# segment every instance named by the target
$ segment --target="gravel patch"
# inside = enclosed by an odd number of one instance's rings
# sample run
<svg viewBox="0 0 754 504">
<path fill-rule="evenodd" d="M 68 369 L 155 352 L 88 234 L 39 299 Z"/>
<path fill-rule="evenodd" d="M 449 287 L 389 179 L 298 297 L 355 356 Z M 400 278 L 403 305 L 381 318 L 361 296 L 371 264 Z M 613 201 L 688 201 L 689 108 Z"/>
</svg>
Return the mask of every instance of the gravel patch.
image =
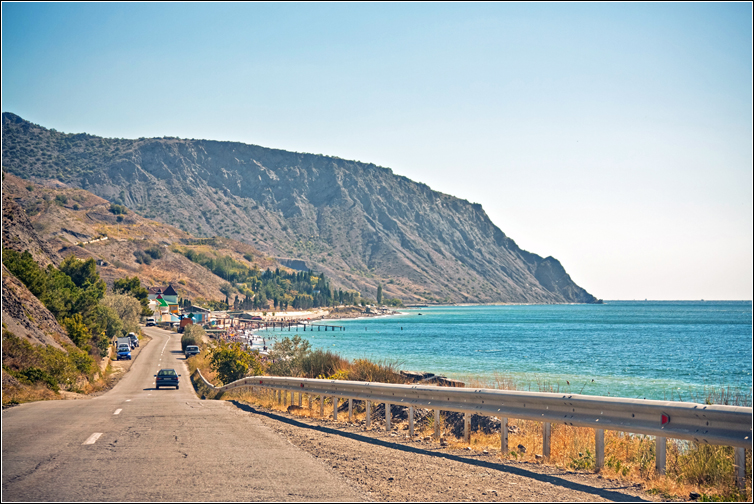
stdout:
<svg viewBox="0 0 754 504">
<path fill-rule="evenodd" d="M 236 401 L 231 402 L 241 410 L 258 416 L 264 424 L 287 439 L 292 444 L 307 452 L 352 484 L 371 501 L 416 501 L 425 502 L 454 501 L 543 501 L 547 502 L 578 501 L 614 501 L 623 502 L 658 501 L 658 498 L 643 492 L 640 485 L 603 478 L 593 473 L 572 471 L 545 464 L 502 460 L 496 452 L 485 453 L 464 449 L 452 449 L 440 446 L 438 442 L 421 438 L 409 439 L 404 431 L 367 430 L 361 425 L 303 417 L 295 417 L 273 410 Z"/>
</svg>

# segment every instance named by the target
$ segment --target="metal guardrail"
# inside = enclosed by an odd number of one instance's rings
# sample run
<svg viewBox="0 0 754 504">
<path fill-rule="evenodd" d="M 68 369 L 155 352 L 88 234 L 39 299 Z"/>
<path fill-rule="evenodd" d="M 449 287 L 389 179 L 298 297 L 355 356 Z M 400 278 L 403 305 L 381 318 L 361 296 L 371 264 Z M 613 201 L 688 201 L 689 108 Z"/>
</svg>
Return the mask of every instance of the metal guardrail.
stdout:
<svg viewBox="0 0 754 504">
<path fill-rule="evenodd" d="M 398 405 L 413 408 L 435 409 L 437 418 L 440 410 L 467 413 L 465 436 L 467 440 L 470 414 L 498 416 L 506 426 L 508 417 L 545 422 L 544 456 L 549 456 L 549 431 L 552 423 L 594 428 L 597 434 L 598 468 L 604 458 L 604 430 L 613 430 L 658 437 L 658 470 L 664 473 L 664 443 L 666 438 L 682 439 L 704 444 L 736 446 L 736 463 L 742 476 L 743 449 L 752 449 L 752 408 L 720 405 L 705 405 L 693 403 L 590 396 L 575 394 L 546 393 L 442 387 L 423 385 L 403 385 L 332 380 L 261 376 L 244 378 L 221 387 L 215 387 L 201 377 L 213 389 L 225 391 L 247 387 L 254 387 L 296 393 L 357 400 Z M 507 429 L 501 429 L 502 449 L 507 450 Z"/>
</svg>

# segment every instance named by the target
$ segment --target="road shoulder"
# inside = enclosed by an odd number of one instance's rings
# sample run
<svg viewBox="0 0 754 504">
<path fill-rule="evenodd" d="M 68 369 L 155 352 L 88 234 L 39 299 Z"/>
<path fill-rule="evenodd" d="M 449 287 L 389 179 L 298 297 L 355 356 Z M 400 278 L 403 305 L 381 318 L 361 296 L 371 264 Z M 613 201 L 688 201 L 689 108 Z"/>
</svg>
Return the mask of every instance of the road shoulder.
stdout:
<svg viewBox="0 0 754 504">
<path fill-rule="evenodd" d="M 256 416 L 267 426 L 347 480 L 370 500 L 377 501 L 524 501 L 614 501 L 627 502 L 654 501 L 658 499 L 643 492 L 640 486 L 632 483 L 604 479 L 597 474 L 572 471 L 550 465 L 502 460 L 496 455 L 464 450 L 450 450 L 428 441 L 409 441 L 404 435 L 382 431 L 365 431 L 362 426 L 338 422 L 286 415 L 276 411 L 238 401 L 230 402 L 240 409 Z"/>
</svg>

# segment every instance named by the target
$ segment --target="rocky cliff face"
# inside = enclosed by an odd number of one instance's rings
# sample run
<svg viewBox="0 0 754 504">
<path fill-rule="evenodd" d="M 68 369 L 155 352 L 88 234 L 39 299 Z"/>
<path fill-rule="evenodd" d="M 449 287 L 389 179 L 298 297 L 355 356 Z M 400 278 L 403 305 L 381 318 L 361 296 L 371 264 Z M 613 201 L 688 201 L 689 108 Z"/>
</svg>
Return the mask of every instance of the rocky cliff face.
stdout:
<svg viewBox="0 0 754 504">
<path fill-rule="evenodd" d="M 397 296 L 406 301 L 563 303 L 568 302 L 596 302 L 594 297 L 573 282 L 558 260 L 524 251 L 492 223 L 480 205 L 440 193 L 379 166 L 324 156 L 289 152 L 238 143 L 199 140 L 163 139 L 122 140 L 60 133 L 31 124 L 12 114 L 3 113 L 3 165 L 6 171 L 25 178 L 56 179 L 125 205 L 147 217 L 174 225 L 199 236 L 221 235 L 244 241 L 275 257 L 304 262 L 305 266 L 324 271 L 339 284 L 374 296 L 378 283 L 382 283 L 386 297 Z"/>
<path fill-rule="evenodd" d="M 3 227 L 2 231 L 3 247 L 22 252 L 28 250 L 36 262 L 40 264 L 43 268 L 50 264 L 58 265 L 61 260 L 60 256 L 54 251 L 49 246 L 45 241 L 39 239 L 25 211 L 11 199 L 8 193 L 3 190 Z"/>
</svg>

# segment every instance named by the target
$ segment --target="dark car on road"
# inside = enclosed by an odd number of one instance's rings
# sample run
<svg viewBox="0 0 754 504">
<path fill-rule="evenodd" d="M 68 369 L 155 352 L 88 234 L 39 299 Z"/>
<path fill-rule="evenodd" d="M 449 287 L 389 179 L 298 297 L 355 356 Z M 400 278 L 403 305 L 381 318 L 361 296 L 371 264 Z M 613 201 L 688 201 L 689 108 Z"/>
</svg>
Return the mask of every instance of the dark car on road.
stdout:
<svg viewBox="0 0 754 504">
<path fill-rule="evenodd" d="M 160 389 L 160 387 L 173 386 L 177 389 L 175 390 L 179 389 L 179 379 L 180 375 L 176 373 L 175 369 L 161 369 L 156 376 L 155 386 L 156 384 L 156 389 Z"/>
<path fill-rule="evenodd" d="M 134 348 L 139 346 L 139 342 L 138 337 L 135 333 L 132 332 L 127 335 L 127 337 L 131 340 L 132 346 Z"/>
</svg>

